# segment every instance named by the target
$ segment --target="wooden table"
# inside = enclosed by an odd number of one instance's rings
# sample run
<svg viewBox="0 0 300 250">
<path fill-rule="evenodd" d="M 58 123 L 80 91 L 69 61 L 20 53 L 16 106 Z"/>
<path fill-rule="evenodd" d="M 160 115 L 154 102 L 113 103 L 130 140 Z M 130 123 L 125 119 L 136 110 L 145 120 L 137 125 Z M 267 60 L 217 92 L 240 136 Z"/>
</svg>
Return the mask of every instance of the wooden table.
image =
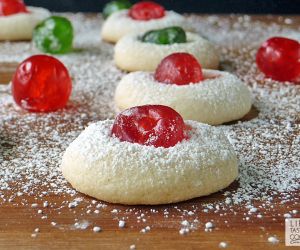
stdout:
<svg viewBox="0 0 300 250">
<path fill-rule="evenodd" d="M 17 66 L 17 63 L 1 63 L 0 66 L 0 84 L 2 84 L 9 83 L 11 80 L 15 70 Z"/>
<path fill-rule="evenodd" d="M 67 198 L 63 196 L 46 197 L 50 205 L 44 208 L 42 203 L 38 203 L 38 207 L 32 207 L 28 205 L 22 205 L 22 198 L 17 198 L 13 201 L 0 206 L 0 249 L 129 249 L 130 245 L 135 245 L 137 249 L 219 249 L 219 242 L 228 242 L 228 249 L 285 249 L 284 240 L 284 220 L 282 215 L 288 205 L 291 209 L 299 209 L 299 204 L 293 201 L 283 205 L 274 201 L 274 212 L 261 219 L 252 217 L 248 222 L 242 219 L 249 210 L 241 206 L 236 214 L 229 211 L 221 217 L 212 211 L 198 211 L 197 215 L 200 219 L 200 227 L 183 236 L 179 234 L 180 224 L 182 220 L 182 209 L 191 210 L 192 206 L 204 202 L 212 202 L 221 198 L 222 194 L 218 193 L 208 197 L 196 199 L 178 204 L 179 213 L 173 206 L 153 206 L 159 212 L 148 217 L 151 207 L 144 206 L 134 207 L 134 212 L 129 211 L 130 207 L 124 206 L 107 204 L 106 208 L 102 208 L 99 214 L 93 213 L 87 214 L 83 204 L 90 203 L 91 198 L 85 197 L 76 208 L 66 207 L 58 210 L 58 205 L 67 200 L 72 201 L 72 198 Z M 13 62 L 8 64 L 0 64 L 0 83 L 8 82 L 16 66 Z M 85 230 L 76 230 L 69 226 L 75 223 L 75 219 L 88 221 L 91 225 Z M 204 227 L 205 222 L 213 220 L 216 227 L 210 232 L 205 232 Z M 281 243 L 274 245 L 267 242 L 270 235 L 276 235 Z M 123 217 L 126 221 L 126 228 L 118 228 L 118 219 Z M 269 22 L 278 20 L 278 17 L 256 17 Z M 138 223 L 136 218 L 144 212 L 146 221 Z M 144 233 L 139 232 L 147 225 L 152 226 L 151 231 Z M 102 232 L 96 233 L 92 230 L 93 226 L 101 226 Z M 34 196 L 25 198 L 29 204 L 36 202 Z M 167 219 L 164 215 L 164 208 L 169 208 L 170 213 Z M 300 17 L 293 17 L 296 25 L 299 25 Z M 248 119 L 252 119 L 257 113 L 254 109 Z M 33 236 L 34 228 L 39 228 L 39 232 Z M 120 210 L 117 214 L 112 214 L 112 209 Z M 47 215 L 47 219 L 41 219 L 42 215 Z M 132 216 L 136 210 L 139 215 Z M 38 213 L 39 209 L 43 210 L 43 214 Z M 51 221 L 57 223 L 57 225 L 51 225 Z M 224 225 L 224 220 L 231 222 Z M 237 182 L 230 187 L 235 188 Z M 190 215 L 184 218 L 194 218 Z M 95 210 L 95 205 L 90 209 Z M 273 214 L 282 214 L 277 216 Z M 261 204 L 257 203 L 257 207 Z"/>
</svg>

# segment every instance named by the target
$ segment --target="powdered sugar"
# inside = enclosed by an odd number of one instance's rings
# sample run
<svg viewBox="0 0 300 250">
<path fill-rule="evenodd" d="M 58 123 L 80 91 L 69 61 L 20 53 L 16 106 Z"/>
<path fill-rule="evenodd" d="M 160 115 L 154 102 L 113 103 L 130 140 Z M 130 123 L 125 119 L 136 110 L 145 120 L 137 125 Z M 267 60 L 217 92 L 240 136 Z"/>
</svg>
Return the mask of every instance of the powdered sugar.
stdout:
<svg viewBox="0 0 300 250">
<path fill-rule="evenodd" d="M 248 222 L 256 221 L 254 227 L 262 226 L 270 218 L 263 215 L 267 214 L 279 222 L 284 219 L 284 214 L 296 210 L 299 202 L 300 155 L 299 142 L 300 86 L 265 79 L 257 70 L 254 60 L 257 46 L 268 37 L 275 35 L 283 35 L 298 38 L 300 29 L 282 25 L 284 18 L 278 19 L 279 25 L 274 22 L 268 25 L 253 20 L 248 16 L 239 17 L 236 22 L 216 16 L 202 17 L 193 17 L 189 18 L 198 31 L 221 48 L 222 67 L 237 74 L 252 90 L 254 105 L 259 111 L 259 117 L 250 121 L 221 126 L 233 145 L 240 161 L 240 176 L 236 186 L 224 191 L 225 197 L 218 195 L 181 204 L 161 207 L 118 207 L 114 205 L 99 208 L 100 214 L 86 214 L 87 210 L 96 211 L 96 206 L 90 198 L 86 198 L 75 208 L 66 210 L 71 218 L 81 217 L 72 213 L 83 209 L 84 217 L 91 221 L 96 217 L 102 219 L 101 211 L 107 211 L 116 230 L 119 226 L 113 219 L 117 216 L 126 216 L 126 225 L 135 227 L 138 232 L 147 226 L 151 226 L 151 233 L 157 228 L 174 228 L 178 231 L 182 228 L 181 221 L 199 219 L 200 223 L 196 224 L 201 233 L 207 221 L 206 216 L 214 215 L 219 216 L 214 226 L 230 226 L 232 221 L 244 221 L 246 226 Z M 99 33 L 102 20 L 98 17 L 87 20 L 80 14 L 69 16 L 73 22 L 77 33 L 75 44 L 82 51 L 59 57 L 68 67 L 74 80 L 74 89 L 70 103 L 65 110 L 49 114 L 31 114 L 21 110 L 15 106 L 10 95 L 10 87 L 0 85 L 0 174 L 1 204 L 9 201 L 20 206 L 28 206 L 39 216 L 37 212 L 45 200 L 49 201 L 52 194 L 64 195 L 56 211 L 52 207 L 42 208 L 47 215 L 50 209 L 54 215 L 59 213 L 61 207 L 68 207 L 67 201 L 74 201 L 74 195 L 82 197 L 71 188 L 62 176 L 59 167 L 62 154 L 66 148 L 90 122 L 113 118 L 115 114 L 113 99 L 114 90 L 117 83 L 124 74 L 115 68 L 112 61 L 112 45 L 101 42 Z M 29 43 L 0 43 L 0 61 L 21 61 L 30 55 L 39 52 Z M 262 216 L 261 220 L 256 217 L 258 213 L 245 214 L 240 210 L 245 207 L 249 211 L 248 205 L 254 205 Z M 64 230 L 79 229 L 81 223 L 74 227 L 74 221 L 69 222 L 69 226 L 61 226 L 57 218 L 57 228 Z M 29 195 L 36 197 L 35 203 L 26 204 L 26 200 Z M 286 212 L 279 214 L 280 203 L 284 203 Z M 156 219 L 158 214 L 164 214 L 163 218 Z M 33 227 L 27 233 L 32 234 Z M 188 215 L 189 210 L 195 214 Z M 141 213 L 146 215 L 139 219 Z M 149 221 L 144 223 L 143 218 Z M 21 204 L 20 199 L 24 199 Z"/>
<path fill-rule="evenodd" d="M 272 236 L 271 235 L 268 239 L 268 242 L 272 244 L 278 244 L 279 242 L 280 241 L 276 238 L 278 237 Z"/>
</svg>

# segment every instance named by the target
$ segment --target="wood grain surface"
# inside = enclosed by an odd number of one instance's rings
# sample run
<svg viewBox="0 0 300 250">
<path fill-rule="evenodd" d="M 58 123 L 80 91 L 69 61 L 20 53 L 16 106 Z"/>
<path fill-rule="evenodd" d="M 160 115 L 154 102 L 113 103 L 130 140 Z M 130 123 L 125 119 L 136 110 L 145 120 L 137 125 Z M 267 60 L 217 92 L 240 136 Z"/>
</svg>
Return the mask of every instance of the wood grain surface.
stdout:
<svg viewBox="0 0 300 250">
<path fill-rule="evenodd" d="M 118 229 L 118 219 L 112 219 L 112 209 L 118 209 L 118 218 L 127 217 L 128 213 L 128 207 L 119 205 L 109 205 L 98 214 L 86 214 L 86 209 L 82 209 L 80 205 L 75 208 L 60 208 L 55 205 L 67 201 L 67 198 L 58 196 L 47 197 L 50 204 L 49 208 L 43 208 L 42 204 L 35 208 L 23 206 L 21 199 L 16 199 L 12 202 L 0 207 L 0 249 L 73 249 L 129 249 L 130 245 L 135 244 L 137 249 L 219 249 L 219 243 L 223 241 L 228 243 L 228 249 L 285 249 L 284 242 L 284 220 L 282 216 L 287 207 L 296 209 L 295 201 L 282 205 L 274 203 L 274 209 L 278 214 L 278 216 L 271 215 L 253 219 L 249 221 L 242 221 L 241 217 L 250 210 L 241 207 L 237 214 L 228 213 L 222 217 L 211 212 L 205 213 L 201 211 L 197 214 L 204 222 L 213 220 L 216 226 L 211 232 L 205 232 L 203 226 L 193 232 L 183 236 L 179 234 L 180 224 L 182 220 L 182 213 L 174 210 L 167 219 L 163 216 L 164 209 L 173 207 L 173 205 L 146 207 L 148 206 L 134 206 L 140 215 L 144 213 L 147 220 L 147 224 L 139 223 L 135 220 L 126 220 L 126 228 Z M 203 202 L 214 201 L 222 198 L 220 193 L 204 198 L 196 199 L 178 204 L 177 207 L 181 210 Z M 92 224 L 85 230 L 72 229 L 69 225 L 75 222 L 75 218 L 80 221 L 85 220 Z M 275 245 L 267 242 L 269 234 L 278 236 L 280 243 Z M 140 232 L 144 225 L 151 225 L 151 230 L 145 234 Z M 101 226 L 102 232 L 95 234 L 92 230 L 93 226 Z M 36 203 L 35 197 L 26 197 L 26 203 Z M 160 212 L 148 217 L 149 211 L 152 207 Z M 36 227 L 40 230 L 36 237 L 30 236 Z M 83 202 L 90 202 L 91 198 L 87 197 Z M 51 226 L 50 222 L 56 222 L 58 226 Z M 229 226 L 223 223 L 224 220 L 229 220 Z M 43 214 L 37 214 L 39 209 L 43 210 Z M 47 215 L 47 219 L 41 219 L 43 215 Z M 257 202 L 256 206 L 261 205 Z"/>
<path fill-rule="evenodd" d="M 131 207 L 118 205 L 109 205 L 102 209 L 99 214 L 93 213 L 87 214 L 85 207 L 81 204 L 90 203 L 91 198 L 87 197 L 75 208 L 60 208 L 61 203 L 73 200 L 67 196 L 48 196 L 49 207 L 44 207 L 40 202 L 36 208 L 29 205 L 37 202 L 35 196 L 17 197 L 11 202 L 7 202 L 0 206 L 0 249 L 129 249 L 131 245 L 135 245 L 137 249 L 219 249 L 219 242 L 228 242 L 228 249 L 286 249 L 284 242 L 284 220 L 283 215 L 287 209 L 300 209 L 297 201 L 293 200 L 285 204 L 281 204 L 274 199 L 274 206 L 271 212 L 265 211 L 262 206 L 261 211 L 265 214 L 263 218 L 252 218 L 248 221 L 242 219 L 250 211 L 243 206 L 235 208 L 237 212 L 228 211 L 221 216 L 213 211 L 199 211 L 197 215 L 200 219 L 201 224 L 198 229 L 183 236 L 179 234 L 180 224 L 182 220 L 182 211 L 203 202 L 212 202 L 222 198 L 222 194 L 218 193 L 207 197 L 201 198 L 177 204 L 177 208 L 172 205 L 150 207 L 146 206 Z M 8 83 L 17 65 L 13 63 L 7 64 L 1 63 L 0 68 L 0 83 Z M 75 230 L 71 226 L 77 221 L 87 220 L 90 224 L 86 230 Z M 205 232 L 203 223 L 213 220 L 216 227 L 210 232 Z M 127 216 L 136 212 L 145 215 L 147 222 L 138 222 L 137 216 Z M 268 242 L 268 237 L 275 234 L 280 242 L 275 245 Z M 244 120 L 248 120 L 257 116 L 257 111 L 254 107 Z M 261 16 L 256 18 L 268 22 L 278 20 L 278 17 L 267 17 Z M 125 217 L 126 228 L 118 228 L 118 219 Z M 146 233 L 139 232 L 147 225 L 151 225 L 151 230 Z M 95 226 L 100 226 L 103 230 L 97 234 L 91 229 Z M 167 219 L 164 215 L 165 207 L 171 211 Z M 39 232 L 33 238 L 34 228 L 39 228 Z M 118 209 L 117 215 L 112 215 L 112 209 Z M 152 208 L 156 209 L 159 213 L 150 213 Z M 293 17 L 299 24 L 300 17 Z M 229 188 L 234 188 L 239 184 L 235 183 Z M 44 212 L 41 214 L 37 213 L 40 208 Z M 256 207 L 264 204 L 257 202 Z M 51 221 L 58 224 L 51 226 Z M 224 224 L 225 220 L 229 221 L 228 225 Z M 48 217 L 42 220 L 42 216 Z M 97 209 L 92 206 L 92 210 Z"/>
<path fill-rule="evenodd" d="M 17 63 L 1 63 L 0 66 L 0 84 L 6 84 L 10 82 L 17 66 Z"/>
</svg>

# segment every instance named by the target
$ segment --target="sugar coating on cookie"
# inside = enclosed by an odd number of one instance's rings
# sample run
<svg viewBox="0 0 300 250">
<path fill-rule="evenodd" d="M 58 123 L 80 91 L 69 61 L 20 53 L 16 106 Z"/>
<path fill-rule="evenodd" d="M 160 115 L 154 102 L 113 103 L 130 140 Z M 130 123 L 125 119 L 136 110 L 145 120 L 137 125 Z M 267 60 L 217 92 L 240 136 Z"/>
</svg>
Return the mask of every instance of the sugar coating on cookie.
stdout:
<svg viewBox="0 0 300 250">
<path fill-rule="evenodd" d="M 127 71 L 154 71 L 161 61 L 162 59 L 171 54 L 177 52 L 185 52 L 194 55 L 198 60 L 203 68 L 212 69 L 217 69 L 219 65 L 219 53 L 217 48 L 211 43 L 197 34 L 189 32 L 186 32 L 187 39 L 187 43 L 176 43 L 168 45 L 162 45 L 151 43 L 142 42 L 140 38 L 144 33 L 136 33 L 125 36 L 119 40 L 115 47 L 114 56 L 115 64 L 121 69 Z"/>
<path fill-rule="evenodd" d="M 127 204 L 160 204 L 178 202 L 201 196 L 208 195 L 226 187 L 235 180 L 238 174 L 237 159 L 234 151 L 228 140 L 219 129 L 192 121 L 185 121 L 192 129 L 189 133 L 190 138 L 181 142 L 170 148 L 156 148 L 152 146 L 146 146 L 134 143 L 122 142 L 111 135 L 112 119 L 92 124 L 82 132 L 76 140 L 70 144 L 63 157 L 61 168 L 64 176 L 72 185 L 78 191 L 107 202 Z"/>
<path fill-rule="evenodd" d="M 102 28 L 101 32 L 103 40 L 115 43 L 125 35 L 134 32 L 144 32 L 149 30 L 156 29 L 165 28 L 171 26 L 179 26 L 185 28 L 189 30 L 190 28 L 185 18 L 181 15 L 173 11 L 166 11 L 164 17 L 158 19 L 154 19 L 146 21 L 140 20 L 135 20 L 128 16 L 128 10 L 122 10 L 124 11 L 119 11 L 112 14 L 105 22 Z"/>
<path fill-rule="evenodd" d="M 19 40 L 30 40 L 32 37 L 33 31 L 36 25 L 43 20 L 49 17 L 51 13 L 47 9 L 35 7 L 27 7 L 29 13 L 19 13 L 7 16 L 0 16 L 0 41 L 7 40 L 12 40 L 10 41 Z"/>
<path fill-rule="evenodd" d="M 199 83 L 181 86 L 173 84 L 168 84 L 157 82 L 154 78 L 153 73 L 145 72 L 134 72 L 124 76 L 117 87 L 115 94 L 115 102 L 116 106 L 120 111 L 131 107 L 148 104 L 158 104 L 168 106 L 176 110 L 186 120 L 194 120 L 212 125 L 216 125 L 235 120 L 240 119 L 250 111 L 252 103 L 250 92 L 245 84 L 234 75 L 227 72 L 212 70 L 208 70 L 204 69 L 203 72 L 205 80 Z"/>
</svg>

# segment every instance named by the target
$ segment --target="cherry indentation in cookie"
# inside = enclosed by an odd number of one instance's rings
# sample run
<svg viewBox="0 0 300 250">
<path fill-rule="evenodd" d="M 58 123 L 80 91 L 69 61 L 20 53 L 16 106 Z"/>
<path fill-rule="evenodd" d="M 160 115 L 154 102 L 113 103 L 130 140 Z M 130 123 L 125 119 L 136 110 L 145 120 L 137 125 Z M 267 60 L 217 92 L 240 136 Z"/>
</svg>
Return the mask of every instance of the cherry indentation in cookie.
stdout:
<svg viewBox="0 0 300 250">
<path fill-rule="evenodd" d="M 116 117 L 111 133 L 122 141 L 157 147 L 163 147 L 167 148 L 175 146 L 179 142 L 186 138 L 185 133 L 185 124 L 183 118 L 176 111 L 169 107 L 160 105 L 147 105 L 130 108 L 122 112 Z"/>
<path fill-rule="evenodd" d="M 157 19 L 161 18 L 165 16 L 165 11 L 164 7 L 154 2 L 150 1 L 143 1 L 145 2 L 141 2 L 137 3 L 134 5 L 132 7 L 129 11 L 129 15 L 132 19 L 146 21 L 153 19 Z"/>
<path fill-rule="evenodd" d="M 23 1 L 24 0 L 0 0 L 0 16 L 7 16 L 19 13 L 28 13 L 28 11 Z"/>
<path fill-rule="evenodd" d="M 300 44 L 298 41 L 282 37 L 273 37 L 264 42 L 257 52 L 256 58 L 256 62 L 259 68 L 266 76 L 279 81 L 291 81 L 300 82 Z"/>
<path fill-rule="evenodd" d="M 30 57 L 21 63 L 18 67 L 12 81 L 12 92 L 15 102 L 24 109 L 35 112 L 46 112 L 53 111 L 64 108 L 70 96 L 72 88 L 72 82 L 67 69 L 60 61 L 53 57 L 44 55 L 36 55 L 31 57 Z"/>
<path fill-rule="evenodd" d="M 175 53 L 170 55 L 163 59 L 156 69 L 154 77 L 156 81 L 163 83 L 170 84 L 182 85 L 193 84 L 198 83 L 204 79 L 201 66 L 197 60 L 193 55 L 186 53 Z"/>
</svg>

